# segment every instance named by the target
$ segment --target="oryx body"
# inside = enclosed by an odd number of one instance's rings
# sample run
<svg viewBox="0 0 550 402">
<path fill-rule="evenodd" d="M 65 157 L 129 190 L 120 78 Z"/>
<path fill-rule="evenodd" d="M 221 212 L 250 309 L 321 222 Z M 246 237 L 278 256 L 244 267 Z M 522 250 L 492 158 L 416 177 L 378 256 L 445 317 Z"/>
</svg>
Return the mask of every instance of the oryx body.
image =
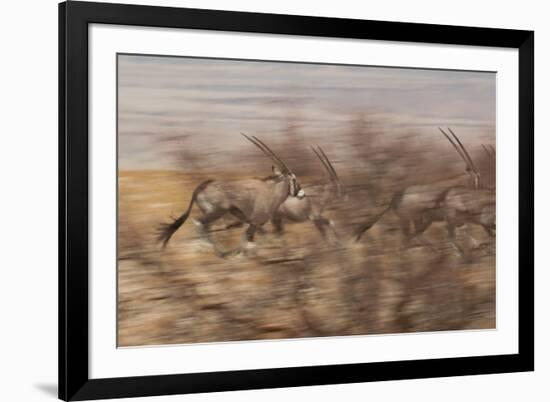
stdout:
<svg viewBox="0 0 550 402">
<path fill-rule="evenodd" d="M 211 181 L 197 193 L 196 202 L 204 216 L 198 221 L 208 221 L 207 216 L 231 213 L 240 216 L 244 222 L 260 226 L 267 222 L 272 217 L 274 213 L 290 194 L 295 194 L 292 189 L 294 180 L 284 175 L 275 175 L 265 179 L 250 179 L 230 181 Z"/>
<path fill-rule="evenodd" d="M 245 135 L 245 137 L 264 152 L 277 165 L 273 169 L 273 175 L 263 179 L 248 179 L 229 181 L 209 180 L 202 183 L 195 189 L 187 210 L 170 224 L 161 225 L 159 229 L 159 239 L 165 247 L 171 237 L 188 218 L 194 203 L 196 203 L 203 214 L 194 221 L 199 227 L 200 232 L 210 241 L 208 234 L 209 225 L 229 213 L 249 225 L 246 231 L 246 241 L 252 243 L 256 230 L 270 220 L 283 202 L 289 197 L 303 198 L 305 194 L 301 188 L 295 176 L 281 159 L 262 142 L 255 137 L 249 137 Z"/>
<path fill-rule="evenodd" d="M 273 216 L 272 223 L 277 233 L 282 234 L 284 229 L 284 223 L 301 223 L 310 221 L 314 224 L 324 238 L 326 235 L 326 229 L 332 226 L 332 222 L 322 215 L 326 204 L 331 198 L 341 197 L 341 184 L 333 166 L 321 147 L 311 148 L 322 163 L 330 177 L 330 182 L 323 187 L 323 193 L 316 203 L 312 198 L 307 196 L 303 198 L 289 197 L 283 202 Z M 333 229 L 334 236 L 336 235 Z"/>
<path fill-rule="evenodd" d="M 479 225 L 484 228 L 487 233 L 492 236 L 496 226 L 496 195 L 494 189 L 479 189 L 463 188 L 453 188 L 448 191 L 442 204 L 445 212 L 445 219 L 450 226 L 458 227 L 468 223 Z"/>
</svg>

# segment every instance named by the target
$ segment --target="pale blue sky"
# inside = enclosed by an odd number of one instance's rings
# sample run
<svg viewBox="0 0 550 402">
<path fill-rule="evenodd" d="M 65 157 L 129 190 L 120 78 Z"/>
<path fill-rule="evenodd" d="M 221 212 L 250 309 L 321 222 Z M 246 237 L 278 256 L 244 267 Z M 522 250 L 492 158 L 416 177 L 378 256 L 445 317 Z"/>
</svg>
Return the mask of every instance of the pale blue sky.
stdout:
<svg viewBox="0 0 550 402">
<path fill-rule="evenodd" d="M 273 144 L 291 120 L 306 142 L 333 142 L 339 138 L 345 141 L 344 133 L 350 129 L 349 122 L 361 114 L 367 119 L 384 123 L 384 131 L 390 135 L 414 132 L 420 136 L 433 136 L 438 126 L 453 127 L 467 143 L 495 142 L 496 74 L 487 72 L 472 72 L 269 62 L 119 55 L 119 165 L 121 169 L 145 169 L 169 167 L 172 162 L 165 151 L 180 145 L 177 137 L 192 136 L 192 144 L 199 151 L 235 150 L 243 143 L 238 133 L 243 132 L 270 139 Z"/>
</svg>

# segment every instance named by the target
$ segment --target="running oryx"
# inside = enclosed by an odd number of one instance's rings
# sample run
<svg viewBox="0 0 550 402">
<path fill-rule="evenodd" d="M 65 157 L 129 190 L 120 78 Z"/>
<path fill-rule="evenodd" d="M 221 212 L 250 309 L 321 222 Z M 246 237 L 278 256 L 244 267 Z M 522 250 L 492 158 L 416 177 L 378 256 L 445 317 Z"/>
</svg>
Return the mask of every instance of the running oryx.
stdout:
<svg viewBox="0 0 550 402">
<path fill-rule="evenodd" d="M 202 213 L 201 217 L 195 220 L 201 234 L 214 246 L 208 235 L 209 227 L 212 223 L 228 213 L 249 225 L 245 233 L 246 248 L 252 247 L 256 230 L 270 220 L 283 202 L 289 197 L 299 199 L 306 197 L 295 175 L 287 165 L 264 143 L 255 136 L 250 137 L 240 133 L 248 140 L 261 150 L 274 163 L 272 175 L 262 179 L 248 179 L 229 181 L 208 180 L 200 184 L 194 191 L 187 210 L 178 218 L 171 223 L 160 225 L 158 237 L 165 247 L 172 236 L 187 219 L 195 201 Z M 229 253 L 219 253 L 223 256 Z M 239 250 L 230 253 L 239 252 Z"/>
<path fill-rule="evenodd" d="M 308 221 L 313 222 L 323 237 L 326 238 L 326 229 L 331 227 L 334 237 L 337 239 L 332 222 L 328 219 L 322 216 L 323 211 L 327 202 L 331 199 L 342 197 L 342 186 L 338 176 L 333 166 L 323 150 L 318 146 L 317 148 L 311 147 L 313 151 L 322 163 L 329 175 L 330 182 L 323 187 L 323 193 L 320 197 L 320 202 L 314 202 L 311 195 L 302 198 L 294 197 L 290 197 L 286 199 L 275 213 L 271 221 L 276 234 L 282 235 L 284 231 L 283 223 L 302 223 Z M 243 224 L 240 220 L 225 226 L 224 230 L 239 227 Z"/>
<path fill-rule="evenodd" d="M 447 138 L 466 165 L 465 171 L 458 176 L 448 180 L 431 184 L 410 186 L 394 195 L 390 203 L 382 212 L 360 227 L 356 234 L 356 241 L 381 218 L 387 212 L 391 210 L 399 217 L 402 230 L 408 241 L 421 236 L 434 221 L 447 221 L 449 235 L 455 247 L 461 252 L 455 240 L 454 228 L 468 222 L 482 225 L 486 230 L 494 228 L 494 202 L 491 210 L 491 190 L 480 189 L 480 175 L 472 159 L 460 140 L 450 128 L 448 134 L 440 128 L 441 133 Z M 413 232 L 409 233 L 412 225 Z"/>
<path fill-rule="evenodd" d="M 484 188 L 474 189 L 466 187 L 456 187 L 449 190 L 445 195 L 442 205 L 445 215 L 449 236 L 455 248 L 459 253 L 463 254 L 463 250 L 456 242 L 455 228 L 469 223 L 482 227 L 490 237 L 494 237 L 496 229 L 496 193 L 495 188 Z M 481 145 L 492 160 L 496 160 L 496 151 L 492 145 Z"/>
<path fill-rule="evenodd" d="M 326 238 L 326 227 L 331 229 L 337 241 L 336 233 L 333 228 L 333 223 L 328 219 L 322 216 L 323 211 L 327 202 L 331 199 L 342 197 L 342 187 L 338 176 L 333 166 L 325 153 L 321 147 L 317 146 L 318 148 L 310 147 L 323 165 L 329 176 L 331 182 L 324 186 L 322 195 L 319 202 L 313 202 L 311 197 L 307 196 L 303 198 L 291 197 L 287 198 L 280 206 L 272 218 L 272 222 L 276 233 L 283 234 L 283 224 L 286 222 L 304 222 L 309 221 L 313 222 L 323 237 Z"/>
</svg>

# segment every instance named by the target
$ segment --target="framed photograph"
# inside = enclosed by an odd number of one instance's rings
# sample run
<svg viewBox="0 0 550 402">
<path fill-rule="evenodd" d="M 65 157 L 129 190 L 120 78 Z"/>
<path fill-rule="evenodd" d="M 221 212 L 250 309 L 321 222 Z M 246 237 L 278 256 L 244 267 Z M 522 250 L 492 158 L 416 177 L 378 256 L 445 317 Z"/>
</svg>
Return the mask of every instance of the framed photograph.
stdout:
<svg viewBox="0 0 550 402">
<path fill-rule="evenodd" d="M 526 371 L 534 370 L 534 253 L 533 246 L 534 32 L 528 31 L 69 1 L 59 5 L 59 397 L 65 401 Z"/>
</svg>

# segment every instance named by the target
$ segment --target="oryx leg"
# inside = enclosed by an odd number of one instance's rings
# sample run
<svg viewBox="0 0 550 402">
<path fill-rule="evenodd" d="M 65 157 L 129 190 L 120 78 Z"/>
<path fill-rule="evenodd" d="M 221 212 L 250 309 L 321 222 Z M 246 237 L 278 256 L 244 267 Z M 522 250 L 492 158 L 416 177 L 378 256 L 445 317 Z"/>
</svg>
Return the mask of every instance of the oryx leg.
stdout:
<svg viewBox="0 0 550 402">
<path fill-rule="evenodd" d="M 282 216 L 278 213 L 276 213 L 272 218 L 271 220 L 274 230 L 277 235 L 282 235 L 284 232 L 283 220 Z"/>
<path fill-rule="evenodd" d="M 236 220 L 226 225 L 219 229 L 213 231 L 222 231 L 236 228 L 240 228 L 244 226 L 247 220 L 246 219 L 245 215 L 239 210 L 235 208 L 231 208 L 228 212 L 236 218 Z M 259 227 L 257 232 L 264 233 L 265 233 L 265 229 Z"/>
<path fill-rule="evenodd" d="M 246 254 L 254 253 L 255 247 L 254 241 L 254 237 L 258 229 L 258 226 L 254 224 L 250 224 L 244 234 L 242 244 L 237 248 L 232 250 L 219 253 L 219 256 L 225 258 L 225 257 L 234 256 L 238 255 L 243 252 Z"/>
<path fill-rule="evenodd" d="M 249 243 L 254 241 L 254 237 L 257 229 L 257 226 L 253 224 L 250 224 L 245 233 L 245 237 L 247 242 L 249 242 Z"/>
<path fill-rule="evenodd" d="M 247 229 L 244 235 L 245 244 L 244 242 L 244 244 L 239 251 L 243 251 L 248 254 L 249 253 L 255 249 L 254 237 L 258 228 L 258 226 L 253 224 L 250 224 Z"/>
<path fill-rule="evenodd" d="M 334 237 L 334 242 L 337 246 L 339 244 L 339 240 L 336 232 L 333 226 L 333 223 L 328 219 L 320 215 L 312 217 L 309 218 L 314 224 L 317 229 L 325 240 L 328 240 L 327 232 L 327 228 L 329 228 L 331 232 Z"/>
<path fill-rule="evenodd" d="M 210 230 L 210 232 L 216 232 L 223 231 L 236 228 L 240 228 L 240 227 L 244 226 L 244 223 L 240 221 L 234 221 L 218 229 Z"/>
<path fill-rule="evenodd" d="M 324 239 L 325 237 L 326 239 L 326 226 L 330 226 L 330 221 L 327 219 L 321 216 L 314 216 L 316 217 L 311 217 L 310 219 L 318 230 Z"/>
<path fill-rule="evenodd" d="M 242 228 L 240 227 L 244 226 L 244 222 L 236 221 L 238 222 L 234 222 L 226 226 L 224 229 L 225 230 L 236 228 Z M 266 229 L 263 227 L 257 227 L 257 233 L 262 234 L 263 234 L 267 233 Z"/>
<path fill-rule="evenodd" d="M 459 245 L 456 236 L 456 230 L 457 226 L 461 226 L 464 222 L 457 221 L 457 213 L 455 209 L 449 208 L 446 212 L 445 219 L 447 222 L 447 227 L 448 237 L 452 245 L 455 250 L 461 257 L 465 258 L 465 253 L 463 248 Z"/>
<path fill-rule="evenodd" d="M 209 229 L 211 224 L 220 218 L 228 212 L 224 208 L 219 210 L 215 210 L 205 214 L 201 217 L 193 221 L 197 227 L 200 237 L 206 240 L 216 249 L 215 244 L 211 238 Z"/>
<path fill-rule="evenodd" d="M 241 228 L 245 224 L 241 221 L 236 221 L 231 223 L 224 228 L 225 229 Z"/>
<path fill-rule="evenodd" d="M 226 230 L 235 228 L 239 228 L 243 226 L 246 220 L 246 218 L 242 212 L 236 208 L 232 207 L 228 212 L 236 218 L 237 220 L 226 225 L 222 228 L 219 230 Z"/>
<path fill-rule="evenodd" d="M 485 241 L 479 241 L 474 238 L 468 233 L 468 235 L 470 238 L 475 250 L 487 248 L 491 244 L 491 240 Z M 490 238 L 494 238 L 495 236 L 495 232 L 491 225 L 487 225 L 482 223 L 478 223 L 485 231 L 489 237 Z"/>
<path fill-rule="evenodd" d="M 400 225 L 402 232 L 404 240 L 403 245 L 408 248 L 417 239 L 420 241 L 421 245 L 432 247 L 434 246 L 424 238 L 423 234 L 427 228 L 432 224 L 432 220 L 425 216 L 413 218 L 406 216 L 399 216 L 400 220 Z M 410 231 L 412 226 L 412 232 Z"/>
<path fill-rule="evenodd" d="M 452 245 L 454 249 L 458 252 L 461 257 L 464 257 L 464 252 L 457 242 L 456 235 L 456 226 L 454 222 L 448 222 L 447 227 L 448 235 Z"/>
<path fill-rule="evenodd" d="M 238 221 L 231 224 L 226 227 L 226 229 L 241 227 L 245 224 L 247 220 L 245 216 L 240 210 L 236 208 L 232 208 L 229 212 L 238 219 Z M 264 234 L 266 230 L 262 227 L 257 227 L 258 234 L 259 233 Z"/>
<path fill-rule="evenodd" d="M 428 241 L 428 240 L 424 238 L 424 232 L 431 226 L 432 220 L 428 217 L 424 216 L 413 220 L 413 228 L 414 228 L 412 236 L 409 239 L 409 243 L 418 238 L 422 244 L 429 247 L 433 248 L 433 244 Z"/>
<path fill-rule="evenodd" d="M 241 228 L 245 223 L 240 221 L 236 221 L 236 222 L 231 223 L 224 228 L 225 230 L 230 229 L 237 228 Z M 266 229 L 263 227 L 257 227 L 257 233 L 262 234 L 263 234 L 267 233 Z"/>
<path fill-rule="evenodd" d="M 490 237 L 495 237 L 496 224 L 491 226 L 486 224 L 482 224 L 482 226 L 486 232 Z"/>
<path fill-rule="evenodd" d="M 453 247 L 458 254 L 462 259 L 463 263 L 471 263 L 474 261 L 474 257 L 472 253 L 473 249 L 461 247 L 456 237 L 456 227 L 466 226 L 460 223 L 458 224 L 453 221 L 448 222 L 447 231 L 448 229 L 449 238 Z M 464 228 L 467 230 L 468 228 Z"/>
<path fill-rule="evenodd" d="M 398 215 L 399 219 L 399 224 L 402 234 L 402 236 L 401 247 L 406 248 L 409 244 L 409 240 L 411 236 L 410 232 L 411 220 L 407 217 L 403 217 Z"/>
</svg>

